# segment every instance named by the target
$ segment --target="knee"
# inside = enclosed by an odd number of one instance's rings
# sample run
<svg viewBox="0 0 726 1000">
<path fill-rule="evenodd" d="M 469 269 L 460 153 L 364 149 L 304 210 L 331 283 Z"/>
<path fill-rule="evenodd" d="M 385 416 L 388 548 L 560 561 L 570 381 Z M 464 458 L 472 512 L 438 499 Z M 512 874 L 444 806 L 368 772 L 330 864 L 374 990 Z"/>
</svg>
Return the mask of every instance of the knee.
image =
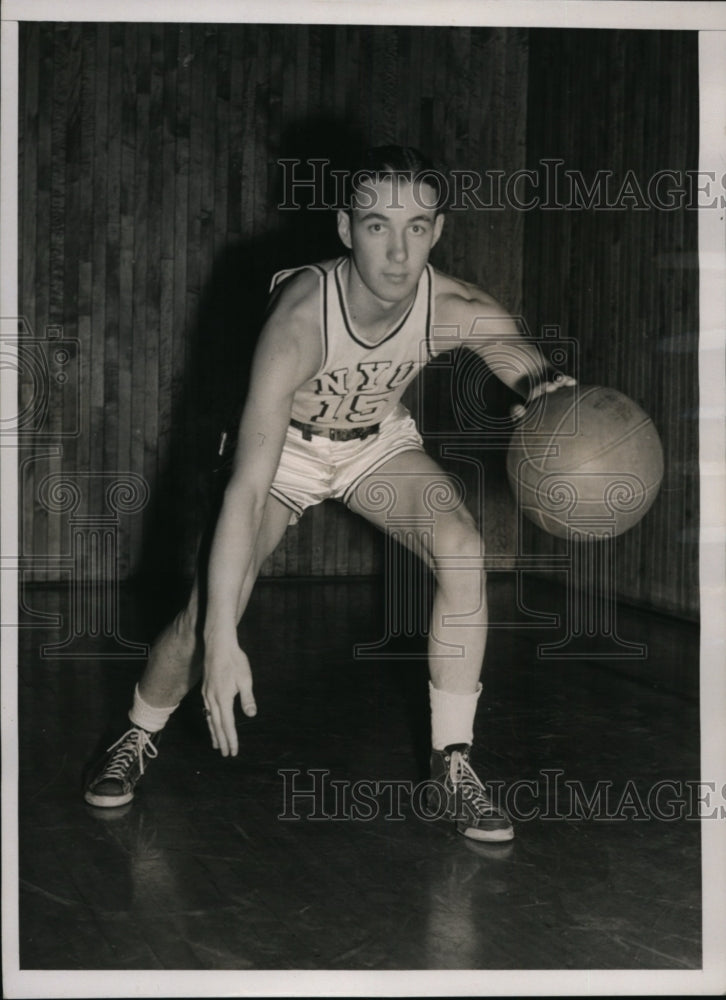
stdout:
<svg viewBox="0 0 726 1000">
<path fill-rule="evenodd" d="M 438 582 L 443 586 L 466 590 L 475 589 L 479 591 L 486 579 L 486 573 L 484 563 L 484 542 L 472 518 L 465 516 L 457 519 L 445 527 L 435 539 L 434 550 L 432 554 L 432 566 Z"/>
<path fill-rule="evenodd" d="M 466 513 L 452 519 L 446 524 L 435 528 L 433 552 L 434 564 L 444 567 L 448 564 L 455 566 L 457 560 L 461 560 L 462 566 L 467 566 L 472 569 L 479 565 L 483 571 L 484 541 L 471 516 Z"/>
</svg>

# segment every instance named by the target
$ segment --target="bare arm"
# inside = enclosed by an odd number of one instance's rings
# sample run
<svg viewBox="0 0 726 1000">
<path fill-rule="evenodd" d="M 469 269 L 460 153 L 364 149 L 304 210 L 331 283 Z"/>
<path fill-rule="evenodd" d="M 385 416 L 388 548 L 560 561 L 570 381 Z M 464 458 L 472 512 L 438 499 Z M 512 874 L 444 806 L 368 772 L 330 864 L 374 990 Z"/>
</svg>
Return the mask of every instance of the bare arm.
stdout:
<svg viewBox="0 0 726 1000">
<path fill-rule="evenodd" d="M 210 713 L 209 720 L 213 743 L 224 755 L 237 753 L 238 745 L 233 712 L 235 697 L 239 694 L 245 714 L 256 715 L 249 662 L 237 643 L 237 624 L 244 610 L 241 604 L 243 584 L 251 567 L 268 495 L 279 461 L 291 413 L 294 391 L 315 373 L 320 362 L 318 277 L 304 271 L 283 291 L 261 333 L 252 368 L 248 397 L 241 419 L 231 479 L 227 487 L 212 543 L 208 573 L 208 597 L 203 634 L 205 646 L 203 696 Z"/>
<path fill-rule="evenodd" d="M 562 386 L 575 384 L 575 378 L 548 367 L 539 349 L 523 332 L 514 320 L 499 303 L 478 287 L 440 274 L 435 309 L 434 344 L 436 350 L 449 350 L 463 345 L 484 359 L 498 378 L 529 402 L 545 392 L 554 391 Z M 524 405 L 519 404 L 512 408 L 512 415 L 518 418 L 524 414 Z"/>
</svg>

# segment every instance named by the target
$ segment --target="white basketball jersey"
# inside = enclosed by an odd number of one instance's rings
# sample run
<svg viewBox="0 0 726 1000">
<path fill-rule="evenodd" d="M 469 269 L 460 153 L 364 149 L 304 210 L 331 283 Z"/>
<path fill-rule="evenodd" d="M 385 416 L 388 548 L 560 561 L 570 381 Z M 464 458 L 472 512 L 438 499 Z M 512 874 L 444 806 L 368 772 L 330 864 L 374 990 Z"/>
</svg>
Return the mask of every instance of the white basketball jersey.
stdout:
<svg viewBox="0 0 726 1000">
<path fill-rule="evenodd" d="M 350 317 L 345 296 L 343 274 L 345 256 L 336 260 L 307 266 L 319 272 L 321 285 L 321 327 L 323 354 L 322 364 L 316 375 L 297 390 L 293 399 L 292 417 L 298 421 L 328 427 L 364 426 L 379 423 L 399 401 L 405 389 L 431 357 L 430 333 L 434 298 L 434 270 L 428 263 L 421 276 L 411 306 L 378 343 L 371 344 L 355 329 Z M 272 278 L 271 291 L 291 275 L 304 268 L 280 271 Z"/>
</svg>

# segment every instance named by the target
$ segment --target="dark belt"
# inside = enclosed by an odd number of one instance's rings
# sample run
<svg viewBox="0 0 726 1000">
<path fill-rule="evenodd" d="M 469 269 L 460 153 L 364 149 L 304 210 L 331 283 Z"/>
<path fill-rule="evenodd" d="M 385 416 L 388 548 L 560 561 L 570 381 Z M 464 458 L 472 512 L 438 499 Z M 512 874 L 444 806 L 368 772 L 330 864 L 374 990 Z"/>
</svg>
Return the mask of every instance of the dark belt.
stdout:
<svg viewBox="0 0 726 1000">
<path fill-rule="evenodd" d="M 345 441 L 355 439 L 363 439 L 379 432 L 380 424 L 369 425 L 360 427 L 343 428 L 327 427 L 304 423 L 291 418 L 290 425 L 301 431 L 304 440 L 311 440 L 313 435 L 326 437 L 333 441 Z"/>
</svg>

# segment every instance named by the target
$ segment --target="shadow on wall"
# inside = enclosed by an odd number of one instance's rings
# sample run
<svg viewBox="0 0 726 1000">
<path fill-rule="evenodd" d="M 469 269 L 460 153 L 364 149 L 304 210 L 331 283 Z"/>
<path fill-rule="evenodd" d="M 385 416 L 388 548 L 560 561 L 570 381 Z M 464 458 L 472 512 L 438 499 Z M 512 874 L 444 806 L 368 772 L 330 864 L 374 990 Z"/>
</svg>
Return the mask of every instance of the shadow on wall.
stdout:
<svg viewBox="0 0 726 1000">
<path fill-rule="evenodd" d="M 225 480 L 214 472 L 219 463 L 218 448 L 222 429 L 233 435 L 245 400 L 252 359 L 267 305 L 270 278 L 276 271 L 336 256 L 342 251 L 336 232 L 334 211 L 309 209 L 314 192 L 301 186 L 294 194 L 300 208 L 286 211 L 277 208 L 284 201 L 282 159 L 299 159 L 298 176 L 305 177 L 306 161 L 316 158 L 329 160 L 332 169 L 345 169 L 363 143 L 360 134 L 338 119 L 319 118 L 291 124 L 283 136 L 279 152 L 269 153 L 268 217 L 269 227 L 265 234 L 229 243 L 212 264 L 193 327 L 187 331 L 185 376 L 181 391 L 171 401 L 171 436 L 168 442 L 160 441 L 160 471 L 146 518 L 142 559 L 137 581 L 157 591 L 160 583 L 174 607 L 192 575 L 200 537 L 211 534 Z M 323 195 L 332 205 L 334 192 L 328 187 Z"/>
</svg>

